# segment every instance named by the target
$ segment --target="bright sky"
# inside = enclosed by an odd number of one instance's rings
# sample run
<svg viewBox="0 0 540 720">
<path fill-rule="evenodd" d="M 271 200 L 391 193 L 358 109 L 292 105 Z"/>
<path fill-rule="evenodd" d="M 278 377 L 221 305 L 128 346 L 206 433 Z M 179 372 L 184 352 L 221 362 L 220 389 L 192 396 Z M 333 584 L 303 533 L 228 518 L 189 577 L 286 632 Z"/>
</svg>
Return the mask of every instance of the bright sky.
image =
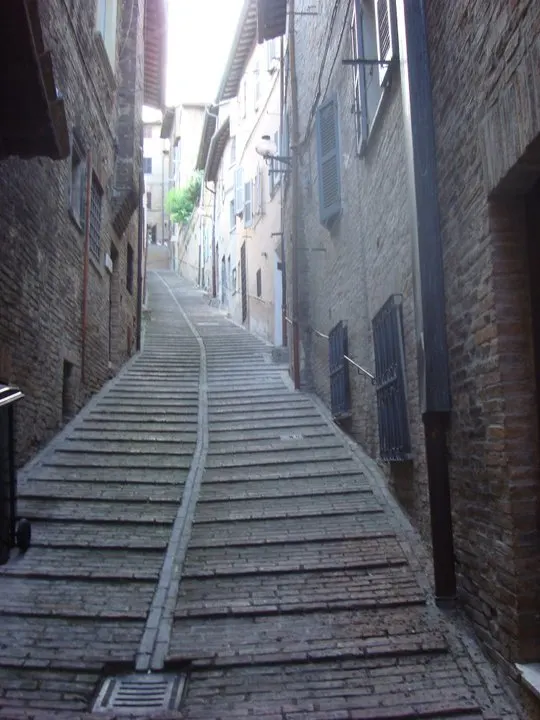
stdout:
<svg viewBox="0 0 540 720">
<path fill-rule="evenodd" d="M 215 98 L 233 38 L 243 0 L 168 0 L 169 27 L 168 50 L 167 105 L 177 105 L 184 102 L 212 102 Z"/>
</svg>

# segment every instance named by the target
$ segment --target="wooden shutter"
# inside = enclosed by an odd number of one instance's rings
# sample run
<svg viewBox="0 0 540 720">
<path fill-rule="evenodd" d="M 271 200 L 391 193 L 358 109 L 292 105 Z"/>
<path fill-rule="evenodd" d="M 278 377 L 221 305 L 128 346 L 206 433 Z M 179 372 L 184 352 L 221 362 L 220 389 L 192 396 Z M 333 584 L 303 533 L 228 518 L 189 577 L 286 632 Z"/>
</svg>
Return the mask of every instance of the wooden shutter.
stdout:
<svg viewBox="0 0 540 720">
<path fill-rule="evenodd" d="M 319 202 L 320 220 L 323 225 L 328 226 L 341 209 L 340 155 L 337 104 L 337 99 L 334 97 L 319 107 L 317 111 L 317 148 L 318 170 Z"/>
<path fill-rule="evenodd" d="M 353 90 L 355 123 L 357 143 L 357 151 L 360 155 L 364 152 L 368 136 L 367 99 L 366 68 L 364 64 L 353 65 Z M 362 5 L 361 0 L 354 0 L 352 21 L 351 26 L 351 34 L 352 58 L 356 60 L 365 58 L 365 52 L 363 34 L 363 26 Z"/>
<path fill-rule="evenodd" d="M 235 184 L 235 214 L 238 215 L 243 212 L 244 204 L 244 194 L 243 173 L 243 169 L 240 167 L 235 170 Z"/>
<path fill-rule="evenodd" d="M 250 181 L 244 184 L 244 227 L 251 227 L 253 219 L 252 206 L 252 182 Z"/>
<path fill-rule="evenodd" d="M 256 212 L 259 216 L 264 214 L 264 189 L 263 170 L 260 166 L 257 171 L 255 182 L 255 192 Z"/>
<path fill-rule="evenodd" d="M 394 0 L 376 0 L 375 6 L 376 10 L 376 19 L 377 41 L 378 58 L 390 64 L 397 48 L 397 37 L 394 7 Z M 388 65 L 379 65 L 379 81 L 381 86 L 386 85 L 389 79 L 390 66 Z"/>
</svg>

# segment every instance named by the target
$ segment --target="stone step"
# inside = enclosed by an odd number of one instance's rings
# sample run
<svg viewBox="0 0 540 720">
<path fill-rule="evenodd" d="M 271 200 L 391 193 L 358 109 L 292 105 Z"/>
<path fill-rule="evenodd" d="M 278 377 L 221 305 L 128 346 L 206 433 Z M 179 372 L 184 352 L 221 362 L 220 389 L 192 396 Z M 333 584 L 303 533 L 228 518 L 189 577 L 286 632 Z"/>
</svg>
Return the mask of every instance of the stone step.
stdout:
<svg viewBox="0 0 540 720">
<path fill-rule="evenodd" d="M 313 541 L 288 545 L 287 543 L 239 548 L 200 548 L 188 550 L 184 566 L 183 577 L 227 576 L 249 574 L 283 573 L 352 568 L 374 568 L 388 566 L 405 565 L 407 561 L 399 544 L 395 538 L 384 538 L 324 541 Z"/>
<path fill-rule="evenodd" d="M 372 495 L 364 493 L 348 493 L 329 496 L 315 496 L 307 498 L 281 498 L 270 501 L 264 500 L 206 501 L 200 499 L 196 510 L 195 523 L 210 522 L 222 520 L 234 522 L 256 519 L 261 519 L 314 516 L 320 516 L 323 523 L 325 515 L 346 514 L 353 510 L 359 513 L 377 513 L 382 512 L 382 508 Z"/>
</svg>

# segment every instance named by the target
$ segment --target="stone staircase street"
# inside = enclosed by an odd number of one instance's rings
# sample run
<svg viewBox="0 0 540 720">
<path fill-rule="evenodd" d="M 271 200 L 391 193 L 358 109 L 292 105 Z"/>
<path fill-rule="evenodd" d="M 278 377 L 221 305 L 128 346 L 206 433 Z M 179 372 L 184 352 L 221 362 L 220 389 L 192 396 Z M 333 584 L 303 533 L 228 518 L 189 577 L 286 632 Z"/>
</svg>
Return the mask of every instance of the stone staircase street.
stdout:
<svg viewBox="0 0 540 720">
<path fill-rule="evenodd" d="M 314 398 L 290 389 L 284 367 L 272 362 L 271 349 L 212 309 L 203 295 L 168 270 L 151 271 L 148 278 L 150 315 L 144 335 L 144 348 L 20 475 L 19 513 L 32 521 L 33 539 L 30 550 L 0 568 L 0 718 L 70 718 L 129 717 L 118 709 L 101 714 L 90 711 L 101 681 L 105 675 L 166 672 L 187 674 L 180 711 L 130 712 L 137 717 L 234 720 L 246 717 L 268 720 L 412 719 L 507 720 L 523 717 L 459 619 L 436 608 L 432 602 L 424 550 L 368 460 L 337 430 Z"/>
</svg>

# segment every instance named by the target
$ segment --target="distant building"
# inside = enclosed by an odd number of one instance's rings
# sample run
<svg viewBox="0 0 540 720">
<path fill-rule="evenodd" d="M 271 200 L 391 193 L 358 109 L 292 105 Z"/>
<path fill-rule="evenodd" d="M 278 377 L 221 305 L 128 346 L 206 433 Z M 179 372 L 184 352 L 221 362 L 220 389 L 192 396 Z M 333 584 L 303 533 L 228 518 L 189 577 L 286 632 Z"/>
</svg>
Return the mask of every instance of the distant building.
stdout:
<svg viewBox="0 0 540 720">
<path fill-rule="evenodd" d="M 288 176 L 287 165 L 277 161 L 266 163 L 256 149 L 263 136 L 269 136 L 279 150 L 288 146 L 286 126 L 282 126 L 280 94 L 281 43 L 274 38 L 265 44 L 256 44 L 257 15 L 255 2 L 245 2 L 240 18 L 237 31 L 216 99 L 214 113 L 219 107 L 218 120 L 207 118 L 198 159 L 198 166 L 204 169 L 205 182 L 211 183 L 215 207 L 203 229 L 202 246 L 205 265 L 205 285 L 208 286 L 209 266 L 212 274 L 212 291 L 220 307 L 227 310 L 233 319 L 275 346 L 284 344 L 282 305 L 284 299 L 281 221 L 281 198 Z"/>
<path fill-rule="evenodd" d="M 204 104 L 186 103 L 174 109 L 169 109 L 164 119 L 161 136 L 169 138 L 171 147 L 170 188 L 181 190 L 186 187 L 194 177 L 196 170 L 197 154 L 207 108 Z M 183 225 L 171 219 L 171 263 L 173 268 L 179 272 L 182 267 L 182 273 L 198 284 L 200 281 L 200 268 L 198 256 L 198 242 L 195 250 L 191 240 L 193 229 L 199 223 L 200 213 L 197 212 Z"/>
<path fill-rule="evenodd" d="M 122 364 L 136 348 L 139 324 L 141 238 L 139 234 L 142 103 L 157 107 L 163 105 L 166 13 L 164 0 L 135 0 L 131 3 L 103 0 L 97 2 L 52 0 L 47 3 L 1 3 L 0 18 L 1 53 L 5 55 L 4 99 L 0 113 L 0 381 L 18 384 L 26 396 L 17 409 L 19 462 L 26 461 Z M 18 66 L 16 58 L 30 58 Z"/>
<path fill-rule="evenodd" d="M 171 144 L 169 138 L 163 138 L 161 133 L 162 121 L 160 119 L 144 123 L 143 168 L 145 185 L 146 229 L 148 243 L 152 244 L 168 242 L 170 235 L 170 220 L 166 212 L 165 203 L 168 191 L 172 187 L 171 168 Z"/>
</svg>

